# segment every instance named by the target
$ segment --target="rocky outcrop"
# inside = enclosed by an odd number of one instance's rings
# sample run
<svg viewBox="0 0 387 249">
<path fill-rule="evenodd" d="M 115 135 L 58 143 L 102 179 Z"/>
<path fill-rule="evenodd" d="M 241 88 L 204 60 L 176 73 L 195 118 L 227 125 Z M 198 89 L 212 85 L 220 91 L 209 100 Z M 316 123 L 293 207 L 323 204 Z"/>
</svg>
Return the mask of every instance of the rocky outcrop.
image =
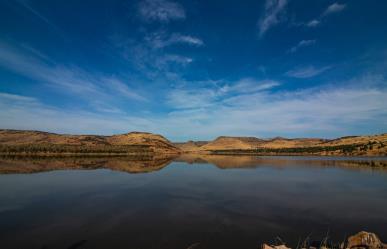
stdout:
<svg viewBox="0 0 387 249">
<path fill-rule="evenodd" d="M 300 249 L 387 249 L 387 245 L 381 242 L 381 241 L 376 234 L 362 231 L 348 238 L 345 244 L 342 243 L 339 247 L 330 247 L 326 245 L 328 243 L 321 243 L 317 246 L 313 245 L 303 245 Z M 280 245 L 273 245 L 263 244 L 261 248 L 264 249 L 291 249 L 284 244 Z"/>
<path fill-rule="evenodd" d="M 381 241 L 377 236 L 376 234 L 363 231 L 362 231 L 348 238 L 346 248 L 349 249 L 387 249 L 387 245 L 381 242 Z"/>
<path fill-rule="evenodd" d="M 285 245 L 281 245 L 275 246 L 273 245 L 271 246 L 267 244 L 263 244 L 262 247 L 262 249 L 292 249 L 290 248 Z"/>
</svg>

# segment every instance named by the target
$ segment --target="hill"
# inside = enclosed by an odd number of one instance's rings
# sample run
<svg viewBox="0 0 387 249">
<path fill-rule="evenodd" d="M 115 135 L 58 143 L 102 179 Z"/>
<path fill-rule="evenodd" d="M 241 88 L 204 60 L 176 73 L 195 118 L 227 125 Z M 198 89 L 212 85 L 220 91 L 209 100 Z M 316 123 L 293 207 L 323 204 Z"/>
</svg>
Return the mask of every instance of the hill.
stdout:
<svg viewBox="0 0 387 249">
<path fill-rule="evenodd" d="M 102 153 L 113 154 L 177 154 L 181 151 L 164 137 L 156 134 L 141 132 L 132 132 L 124 134 L 108 136 L 88 135 L 67 135 L 36 131 L 6 130 L 0 130 L 0 152 L 4 154 L 37 153 L 35 154 L 44 153 L 93 153 L 98 154 Z"/>
<path fill-rule="evenodd" d="M 210 142 L 205 145 L 201 147 L 201 150 L 232 150 L 239 149 L 244 150 L 249 149 L 253 149 L 260 145 L 263 141 L 264 140 L 253 137 L 232 137 L 223 136 L 216 138 L 214 141 Z"/>
<path fill-rule="evenodd" d="M 186 142 L 178 143 L 173 143 L 174 145 L 183 151 L 188 152 L 195 152 L 199 151 L 202 146 L 207 144 L 209 142 L 207 141 L 190 141 Z"/>
<path fill-rule="evenodd" d="M 264 139 L 253 137 L 239 137 L 221 136 L 212 141 L 189 141 L 185 143 L 172 143 L 161 135 L 143 132 L 131 132 L 123 134 L 109 136 L 89 135 L 71 135 L 59 134 L 37 131 L 5 130 L 0 130 L 0 154 L 36 154 L 41 155 L 64 154 L 132 155 L 177 154 L 184 152 L 188 153 L 221 154 L 278 155 L 344 155 L 353 156 L 357 155 L 374 156 L 380 156 L 387 155 L 387 134 L 383 134 L 368 136 L 350 136 L 333 139 L 307 138 L 296 138 L 292 139 L 280 137 L 269 139 Z"/>
<path fill-rule="evenodd" d="M 387 134 L 380 134 L 369 136 L 350 136 L 333 139 L 307 138 L 297 138 L 291 139 L 279 137 L 268 139 L 262 139 L 254 137 L 233 137 L 221 136 L 212 141 L 200 146 L 191 141 L 186 144 L 180 144 L 179 148 L 186 152 L 190 152 L 216 154 L 246 154 L 269 155 L 347 155 L 351 156 L 354 155 L 377 156 L 387 155 Z"/>
</svg>

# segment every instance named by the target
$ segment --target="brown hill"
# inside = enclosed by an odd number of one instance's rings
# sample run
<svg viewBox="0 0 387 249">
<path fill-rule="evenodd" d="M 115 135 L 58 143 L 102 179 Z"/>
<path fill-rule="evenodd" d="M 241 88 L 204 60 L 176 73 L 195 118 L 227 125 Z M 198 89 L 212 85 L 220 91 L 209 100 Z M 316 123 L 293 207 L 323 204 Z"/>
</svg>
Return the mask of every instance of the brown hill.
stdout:
<svg viewBox="0 0 387 249">
<path fill-rule="evenodd" d="M 109 136 L 85 135 L 66 135 L 35 131 L 5 130 L 0 130 L 0 153 L 5 154 L 36 153 L 34 154 L 55 153 L 66 153 L 75 154 L 79 153 L 104 154 L 177 154 L 183 151 L 193 153 L 214 153 L 231 154 L 240 153 L 272 155 L 284 154 L 295 155 L 387 155 L 387 134 L 374 135 L 370 136 L 350 136 L 333 139 L 305 138 L 299 138 L 291 139 L 279 137 L 271 139 L 261 139 L 254 137 L 232 137 L 222 136 L 210 142 L 200 141 L 196 142 L 192 141 L 185 143 L 177 143 L 173 144 L 161 135 L 142 132 L 132 132 L 124 134 Z"/>
<path fill-rule="evenodd" d="M 130 133 L 119 135 L 115 135 L 106 137 L 107 143 L 114 145 L 147 145 L 151 146 L 154 151 L 158 153 L 179 153 L 181 150 L 176 147 L 168 140 L 164 137 L 160 135 L 156 134 L 141 132 L 130 132 Z"/>
<path fill-rule="evenodd" d="M 126 148 L 131 149 L 136 148 L 136 151 L 142 150 L 147 152 L 158 153 L 175 154 L 181 151 L 165 138 L 163 136 L 155 134 L 142 132 L 132 132 L 124 134 L 109 136 L 87 135 L 69 135 L 59 134 L 37 131 L 5 130 L 0 130 L 0 145 L 2 148 L 7 147 L 30 148 L 27 146 L 32 146 L 32 148 L 43 148 L 46 150 L 50 150 L 50 148 L 55 148 L 55 150 L 63 148 L 68 149 L 70 148 L 72 152 L 78 148 L 88 148 L 91 152 L 98 148 L 98 152 L 103 150 L 115 152 L 118 147 L 120 152 L 124 151 Z"/>
<path fill-rule="evenodd" d="M 216 138 L 214 141 L 210 142 L 205 145 L 200 147 L 202 151 L 203 150 L 244 150 L 253 149 L 260 145 L 264 140 L 253 137 L 232 137 L 223 136 Z"/>
<path fill-rule="evenodd" d="M 265 148 L 291 148 L 306 147 L 315 146 L 322 143 L 327 141 L 326 139 L 312 138 L 300 138 L 290 139 L 279 137 L 271 139 L 267 140 L 266 140 L 258 147 Z"/>
<path fill-rule="evenodd" d="M 178 146 L 181 150 L 186 152 L 207 153 L 252 153 L 273 155 L 278 154 L 305 154 L 328 155 L 387 155 L 387 134 L 379 134 L 381 135 L 363 136 L 351 136 L 334 139 L 306 138 L 299 138 L 291 139 L 279 137 L 271 139 L 261 139 L 253 137 L 230 137 L 222 136 L 201 146 L 190 142 Z"/>
<path fill-rule="evenodd" d="M 200 150 L 201 148 L 201 146 L 205 145 L 209 142 L 205 141 L 187 141 L 189 142 L 178 143 L 174 143 L 174 145 L 183 151 L 188 152 L 196 152 Z"/>
<path fill-rule="evenodd" d="M 337 145 L 356 144 L 364 144 L 373 143 L 371 144 L 380 143 L 387 143 L 387 133 L 383 133 L 385 134 L 374 135 L 364 136 L 350 136 L 342 137 L 335 139 L 325 141 L 323 144 L 328 145 L 334 146 Z"/>
</svg>

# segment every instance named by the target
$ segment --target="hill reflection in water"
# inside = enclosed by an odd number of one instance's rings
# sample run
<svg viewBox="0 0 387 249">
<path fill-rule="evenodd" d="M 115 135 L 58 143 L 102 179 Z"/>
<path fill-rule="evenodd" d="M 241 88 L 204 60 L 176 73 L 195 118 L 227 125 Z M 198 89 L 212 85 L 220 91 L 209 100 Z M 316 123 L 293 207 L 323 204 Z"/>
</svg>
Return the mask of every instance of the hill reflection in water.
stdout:
<svg viewBox="0 0 387 249">
<path fill-rule="evenodd" d="M 218 155 L 194 154 L 184 154 L 177 157 L 172 156 L 126 157 L 4 157 L 0 158 L 0 174 L 35 173 L 56 170 L 78 170 L 107 169 L 131 173 L 146 173 L 160 170 L 166 167 L 172 162 L 183 162 L 196 165 L 205 164 L 211 164 L 221 169 L 245 168 L 270 167 L 337 167 L 358 170 L 370 170 L 387 171 L 387 158 L 383 157 L 315 157 L 273 156 L 240 156 Z"/>
<path fill-rule="evenodd" d="M 208 163 L 212 164 L 221 169 L 242 168 L 252 168 L 269 166 L 274 167 L 339 167 L 351 169 L 374 170 L 387 170 L 387 157 L 329 157 L 313 156 L 309 157 L 301 156 L 240 156 L 193 154 L 185 154 L 174 160 L 185 162 L 192 164 Z"/>
<path fill-rule="evenodd" d="M 59 157 L 8 157 L 0 159 L 0 174 L 34 173 L 58 170 L 83 170 L 104 169 L 108 169 L 130 173 L 145 173 L 159 170 L 167 166 L 174 158 L 172 157 Z"/>
</svg>

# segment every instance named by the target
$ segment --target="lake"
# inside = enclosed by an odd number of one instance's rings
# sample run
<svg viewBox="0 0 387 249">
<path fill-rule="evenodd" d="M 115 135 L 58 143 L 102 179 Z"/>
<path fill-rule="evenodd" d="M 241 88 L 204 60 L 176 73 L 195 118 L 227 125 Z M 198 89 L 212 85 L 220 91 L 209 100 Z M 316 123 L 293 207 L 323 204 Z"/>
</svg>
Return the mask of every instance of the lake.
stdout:
<svg viewBox="0 0 387 249">
<path fill-rule="evenodd" d="M 218 248 L 259 248 L 263 242 L 273 242 L 277 237 L 294 247 L 308 236 L 313 240 L 318 240 L 328 235 L 333 241 L 342 242 L 346 237 L 362 230 L 376 233 L 382 240 L 387 241 L 387 158 L 303 157 L 275 157 L 184 155 L 177 158 L 0 158 L 0 248 L 5 249 L 35 248 L 40 249 L 109 248 L 142 249 L 153 248 L 157 249 Z"/>
</svg>

